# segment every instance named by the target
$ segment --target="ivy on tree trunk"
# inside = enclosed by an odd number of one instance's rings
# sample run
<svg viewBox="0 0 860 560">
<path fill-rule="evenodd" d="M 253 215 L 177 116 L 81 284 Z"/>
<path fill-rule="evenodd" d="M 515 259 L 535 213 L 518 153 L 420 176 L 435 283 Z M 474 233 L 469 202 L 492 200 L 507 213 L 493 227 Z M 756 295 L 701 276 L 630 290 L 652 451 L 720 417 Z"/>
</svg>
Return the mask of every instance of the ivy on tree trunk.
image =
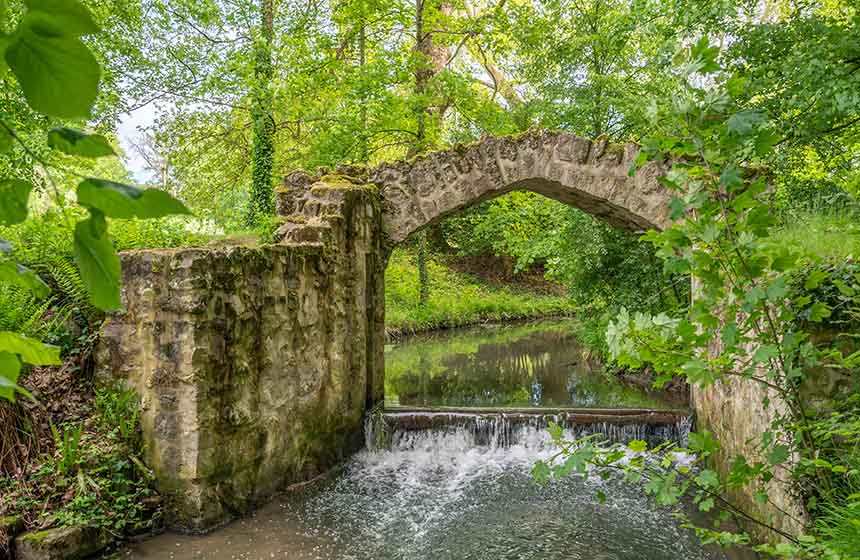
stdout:
<svg viewBox="0 0 860 560">
<path fill-rule="evenodd" d="M 274 139 L 275 127 L 272 112 L 272 96 L 270 85 L 273 77 L 272 46 L 274 30 L 274 0 L 261 0 L 260 8 L 261 18 L 261 33 L 254 47 L 254 57 L 255 69 L 252 114 L 253 124 L 252 181 L 247 223 L 250 227 L 259 224 L 262 217 L 274 214 L 274 202 L 272 184 L 272 172 L 274 152 Z"/>
</svg>

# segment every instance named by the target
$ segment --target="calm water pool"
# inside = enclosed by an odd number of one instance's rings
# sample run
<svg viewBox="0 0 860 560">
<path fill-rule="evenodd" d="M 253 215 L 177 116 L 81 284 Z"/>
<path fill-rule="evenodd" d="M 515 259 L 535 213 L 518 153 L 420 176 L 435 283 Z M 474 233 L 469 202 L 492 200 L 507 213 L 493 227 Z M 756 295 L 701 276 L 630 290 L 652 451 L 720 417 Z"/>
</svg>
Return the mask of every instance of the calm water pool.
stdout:
<svg viewBox="0 0 860 560">
<path fill-rule="evenodd" d="M 628 386 L 590 367 L 584 350 L 573 336 L 573 320 L 551 320 L 511 326 L 488 326 L 465 329 L 458 329 L 411 337 L 387 346 L 385 355 L 386 365 L 385 393 L 387 406 L 483 406 L 506 407 L 539 406 L 677 408 L 679 404 L 668 402 L 665 396 L 646 392 L 639 388 Z"/>
</svg>

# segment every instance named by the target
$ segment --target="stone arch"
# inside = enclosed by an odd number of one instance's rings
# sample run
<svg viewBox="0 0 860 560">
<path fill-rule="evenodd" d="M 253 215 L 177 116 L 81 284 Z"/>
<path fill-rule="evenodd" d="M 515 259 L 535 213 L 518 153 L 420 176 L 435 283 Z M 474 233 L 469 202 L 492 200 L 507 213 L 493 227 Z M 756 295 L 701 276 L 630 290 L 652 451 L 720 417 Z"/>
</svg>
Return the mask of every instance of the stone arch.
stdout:
<svg viewBox="0 0 860 560">
<path fill-rule="evenodd" d="M 366 411 L 383 401 L 385 329 L 384 274 L 389 251 L 410 234 L 470 205 L 515 190 L 531 190 L 580 208 L 618 227 L 634 230 L 667 227 L 669 192 L 657 181 L 662 169 L 651 163 L 630 176 L 628 172 L 639 151 L 636 145 L 615 146 L 562 133 L 537 131 L 514 137 L 495 138 L 369 169 L 349 167 L 288 175 L 276 192 L 280 226 L 263 245 L 225 244 L 123 253 L 123 309 L 103 325 L 97 353 L 97 377 L 104 383 L 121 382 L 135 390 L 141 398 L 141 419 L 147 462 L 153 469 L 166 504 L 165 520 L 170 525 L 196 531 L 215 526 L 273 494 L 281 486 L 326 471 L 342 456 L 359 446 Z"/>
<path fill-rule="evenodd" d="M 613 145 L 604 140 L 591 141 L 563 132 L 536 131 L 510 137 L 486 137 L 473 144 L 431 153 L 413 160 L 384 164 L 369 171 L 368 180 L 379 187 L 382 200 L 382 225 L 383 243 L 390 248 L 404 240 L 408 235 L 472 205 L 515 190 L 529 190 L 574 206 L 600 218 L 613 226 L 634 231 L 666 228 L 670 222 L 668 213 L 669 191 L 657 181 L 662 171 L 656 163 L 649 163 L 631 175 L 630 170 L 640 150 L 637 144 Z"/>
<path fill-rule="evenodd" d="M 472 145 L 429 154 L 411 161 L 385 164 L 373 169 L 342 167 L 329 172 L 291 174 L 277 190 L 281 226 L 264 245 L 226 244 L 123 252 L 123 308 L 103 324 L 96 354 L 96 377 L 102 384 L 122 383 L 138 392 L 146 463 L 152 468 L 165 504 L 166 524 L 193 531 L 214 527 L 259 503 L 287 484 L 315 477 L 360 445 L 366 411 L 383 401 L 384 357 L 384 272 L 389 250 L 412 233 L 472 204 L 515 190 L 532 190 L 580 208 L 615 226 L 633 230 L 667 227 L 670 192 L 658 182 L 662 167 L 652 163 L 629 175 L 640 149 L 635 145 L 615 146 L 562 133 L 538 131 L 515 137 L 484 139 Z M 749 410 L 748 402 L 760 402 L 760 386 L 737 379 L 693 392 L 693 408 L 723 443 L 726 456 L 757 453 L 749 445 L 770 422 L 768 411 Z M 774 508 L 748 500 L 749 509 L 761 518 L 796 510 L 783 485 L 773 485 Z"/>
</svg>

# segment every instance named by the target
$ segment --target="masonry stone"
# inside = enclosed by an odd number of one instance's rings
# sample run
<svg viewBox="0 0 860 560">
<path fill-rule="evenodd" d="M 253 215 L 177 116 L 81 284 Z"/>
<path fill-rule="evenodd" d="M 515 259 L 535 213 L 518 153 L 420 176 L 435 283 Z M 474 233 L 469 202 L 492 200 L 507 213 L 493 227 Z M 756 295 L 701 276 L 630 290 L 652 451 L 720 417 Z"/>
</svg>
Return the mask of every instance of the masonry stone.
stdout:
<svg viewBox="0 0 860 560">
<path fill-rule="evenodd" d="M 615 145 L 559 132 L 537 131 L 514 137 L 487 137 L 475 143 L 371 168 L 342 167 L 329 171 L 291 173 L 276 191 L 276 207 L 282 223 L 272 244 L 260 246 L 211 246 L 123 253 L 123 311 L 112 315 L 103 328 L 97 355 L 97 374 L 102 383 L 123 383 L 140 395 L 146 460 L 153 469 L 165 502 L 167 525 L 190 531 L 206 530 L 250 509 L 292 482 L 308 479 L 333 466 L 360 445 L 364 412 L 383 401 L 384 343 L 384 272 L 389 252 L 410 235 L 472 205 L 515 190 L 529 190 L 577 207 L 619 228 L 636 231 L 669 227 L 668 204 L 672 195 L 658 180 L 664 170 L 653 162 L 635 170 L 639 148 L 635 144 Z M 745 439 L 767 422 L 748 406 L 733 402 L 734 395 L 751 389 L 718 386 L 696 392 L 693 403 L 721 439 L 730 438 L 732 450 L 745 451 Z"/>
</svg>

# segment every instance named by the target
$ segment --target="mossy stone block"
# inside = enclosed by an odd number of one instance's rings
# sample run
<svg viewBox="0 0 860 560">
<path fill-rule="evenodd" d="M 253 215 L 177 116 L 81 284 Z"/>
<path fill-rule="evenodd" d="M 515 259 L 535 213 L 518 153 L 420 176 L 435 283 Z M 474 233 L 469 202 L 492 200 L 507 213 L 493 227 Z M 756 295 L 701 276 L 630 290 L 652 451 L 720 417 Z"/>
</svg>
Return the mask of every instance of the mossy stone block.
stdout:
<svg viewBox="0 0 860 560">
<path fill-rule="evenodd" d="M 113 540 L 109 532 L 101 528 L 81 526 L 70 526 L 22 534 L 15 539 L 15 551 L 17 560 L 82 560 L 90 557 L 107 547 Z"/>
</svg>

